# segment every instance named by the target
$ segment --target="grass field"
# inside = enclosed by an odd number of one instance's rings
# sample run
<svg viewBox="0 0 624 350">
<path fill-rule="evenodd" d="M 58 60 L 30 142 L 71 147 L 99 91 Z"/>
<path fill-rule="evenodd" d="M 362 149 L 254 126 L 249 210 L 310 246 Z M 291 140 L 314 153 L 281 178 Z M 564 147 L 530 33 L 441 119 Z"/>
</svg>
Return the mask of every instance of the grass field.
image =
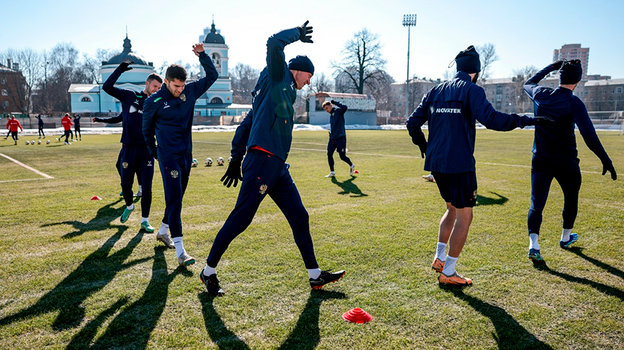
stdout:
<svg viewBox="0 0 624 350">
<path fill-rule="evenodd" d="M 458 271 L 474 280 L 474 286 L 461 290 L 441 289 L 430 267 L 444 204 L 435 185 L 422 180 L 423 162 L 405 131 L 348 131 L 350 154 L 361 174 L 350 179 L 347 166 L 336 157 L 337 179 L 326 179 L 326 132 L 295 132 L 289 161 L 292 174 L 308 210 L 317 257 L 322 269 L 347 269 L 346 277 L 321 291 L 310 292 L 307 275 L 285 218 L 269 198 L 263 203 L 250 228 L 234 241 L 218 267 L 225 298 L 211 298 L 197 278 L 216 234 L 234 205 L 238 189 L 225 189 L 219 181 L 225 167 L 203 167 L 203 158 L 228 157 L 232 133 L 194 133 L 194 155 L 201 164 L 192 171 L 182 214 L 186 250 L 199 261 L 188 269 L 178 268 L 174 252 L 156 243 L 154 234 L 139 233 L 140 211 L 136 210 L 125 225 L 118 222 L 123 206 L 119 193 L 119 179 L 114 164 L 120 147 L 118 135 L 84 135 L 83 140 L 66 147 L 55 141 L 50 145 L 14 146 L 8 141 L 0 141 L 0 152 L 54 178 L 49 180 L 0 156 L 0 347 L 4 349 L 76 348 L 367 349 L 432 349 L 550 348 L 563 349 L 624 348 L 624 185 L 600 174 L 601 164 L 577 135 L 583 178 L 576 229 L 581 238 L 573 250 L 560 249 L 562 193 L 554 182 L 544 215 L 540 244 L 548 268 L 535 269 L 527 258 L 526 215 L 529 203 L 532 132 L 519 130 L 507 133 L 478 131 L 476 149 L 479 201 L 468 240 L 458 263 Z M 624 136 L 602 131 L 599 135 L 617 169 L 624 174 Z M 164 207 L 161 176 L 155 171 L 151 224 L 159 227 Z M 353 324 L 343 321 L 342 314 L 357 306 L 374 316 L 369 324 Z M 89 200 L 97 194 L 102 201 Z"/>
</svg>

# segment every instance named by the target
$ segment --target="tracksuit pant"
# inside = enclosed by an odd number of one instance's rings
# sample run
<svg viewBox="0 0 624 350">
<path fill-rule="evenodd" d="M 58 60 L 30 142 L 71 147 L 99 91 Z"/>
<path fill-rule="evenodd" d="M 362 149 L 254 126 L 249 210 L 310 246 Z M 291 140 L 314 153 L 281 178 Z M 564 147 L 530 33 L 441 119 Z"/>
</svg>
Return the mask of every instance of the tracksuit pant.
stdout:
<svg viewBox="0 0 624 350">
<path fill-rule="evenodd" d="M 38 135 L 40 139 L 41 137 L 42 135 L 45 139 L 45 135 L 43 127 L 39 127 L 38 130 Z"/>
<path fill-rule="evenodd" d="M 337 151 L 340 157 L 340 159 L 347 163 L 350 166 L 352 166 L 352 162 L 346 155 L 346 137 L 339 137 L 341 138 L 333 139 L 330 138 L 328 143 L 327 150 L 328 161 L 330 169 L 330 171 L 334 171 L 334 162 L 333 155 L 334 151 Z"/>
<path fill-rule="evenodd" d="M 123 197 L 127 206 L 133 204 L 133 193 L 132 188 L 135 175 L 141 179 L 142 187 L 141 207 L 142 217 L 148 218 L 151 209 L 152 193 L 152 183 L 154 171 L 154 160 L 146 147 L 139 147 L 127 145 L 123 145 L 119 158 L 120 165 L 118 169 L 120 173 Z"/>
<path fill-rule="evenodd" d="M 162 222 L 169 225 L 169 228 L 172 238 L 183 236 L 182 231 L 181 215 L 183 198 L 188 182 L 190 174 L 192 160 L 192 156 L 187 156 L 176 159 L 163 161 L 159 161 L 159 164 L 162 177 L 166 204 L 165 213 Z"/>
</svg>

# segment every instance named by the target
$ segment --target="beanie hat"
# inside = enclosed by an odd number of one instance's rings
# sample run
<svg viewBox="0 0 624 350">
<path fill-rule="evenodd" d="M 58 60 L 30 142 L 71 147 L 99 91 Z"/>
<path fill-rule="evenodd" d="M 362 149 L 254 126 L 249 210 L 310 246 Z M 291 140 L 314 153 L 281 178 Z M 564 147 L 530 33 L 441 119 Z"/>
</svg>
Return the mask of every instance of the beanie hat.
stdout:
<svg viewBox="0 0 624 350">
<path fill-rule="evenodd" d="M 458 53 L 458 54 L 455 58 L 455 62 L 457 66 L 457 70 L 467 73 L 477 73 L 481 71 L 481 65 L 478 52 L 477 52 L 472 44 L 468 48 Z"/>
<path fill-rule="evenodd" d="M 304 71 L 309 73 L 314 74 L 314 66 L 310 59 L 306 56 L 299 55 L 291 59 L 288 64 L 288 68 L 292 70 Z"/>
<path fill-rule="evenodd" d="M 560 70 L 560 84 L 576 84 L 581 80 L 582 76 L 582 66 L 580 60 L 573 60 L 564 62 Z"/>
</svg>

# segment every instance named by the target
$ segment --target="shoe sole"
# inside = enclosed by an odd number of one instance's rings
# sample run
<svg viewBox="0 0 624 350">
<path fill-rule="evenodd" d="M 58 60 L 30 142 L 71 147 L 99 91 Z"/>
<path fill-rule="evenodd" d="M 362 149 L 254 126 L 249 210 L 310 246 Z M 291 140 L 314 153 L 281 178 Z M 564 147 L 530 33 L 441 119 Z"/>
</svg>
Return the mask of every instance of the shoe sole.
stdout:
<svg viewBox="0 0 624 350">
<path fill-rule="evenodd" d="M 471 283 L 457 284 L 459 283 L 449 282 L 445 282 L 439 281 L 439 284 L 444 286 L 459 287 L 472 286 L 472 281 Z"/>
<path fill-rule="evenodd" d="M 140 230 L 143 232 L 150 233 L 154 233 L 155 231 L 155 229 L 153 229 L 149 230 L 143 227 L 142 226 Z"/>
<path fill-rule="evenodd" d="M 157 241 L 162 242 L 167 248 L 171 249 L 175 249 L 175 246 L 170 245 L 162 239 L 157 235 Z"/>
<path fill-rule="evenodd" d="M 200 280 L 206 289 L 208 293 L 214 296 L 220 297 L 225 295 L 225 292 L 218 293 L 218 292 L 215 294 L 210 292 L 207 287 L 206 284 L 206 283 L 203 278 L 203 269 L 200 273 Z"/>
<path fill-rule="evenodd" d="M 570 246 L 578 241 L 578 239 L 576 240 L 563 245 L 560 244 L 560 246 L 562 249 L 566 249 L 570 248 Z"/>
<path fill-rule="evenodd" d="M 186 267 L 194 264 L 195 263 L 195 259 L 192 258 L 192 259 L 187 260 L 182 263 L 179 263 L 180 266 Z"/>
<path fill-rule="evenodd" d="M 330 281 L 321 285 L 316 286 L 312 286 L 312 289 L 319 290 L 317 289 L 321 289 L 327 284 L 336 282 L 342 278 L 345 275 L 346 271 L 345 271 L 336 279 L 332 281 Z"/>
<path fill-rule="evenodd" d="M 433 266 L 432 265 L 431 269 L 436 272 L 439 273 L 441 273 L 443 269 L 443 267 L 441 268 L 437 268 Z"/>
<path fill-rule="evenodd" d="M 544 260 L 544 259 L 540 257 L 540 258 L 533 256 L 528 256 L 528 259 L 534 262 L 543 262 Z"/>
</svg>

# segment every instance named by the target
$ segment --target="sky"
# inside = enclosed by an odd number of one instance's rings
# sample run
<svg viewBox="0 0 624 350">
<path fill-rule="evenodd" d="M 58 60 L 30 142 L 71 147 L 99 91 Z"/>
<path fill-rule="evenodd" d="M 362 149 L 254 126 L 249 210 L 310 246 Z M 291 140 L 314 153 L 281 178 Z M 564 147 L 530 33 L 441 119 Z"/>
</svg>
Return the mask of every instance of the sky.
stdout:
<svg viewBox="0 0 624 350">
<path fill-rule="evenodd" d="M 402 24 L 403 14 L 417 14 L 417 25 L 410 28 L 410 76 L 442 78 L 456 54 L 470 45 L 494 44 L 498 57 L 491 69 L 491 78 L 511 77 L 517 69 L 530 65 L 540 68 L 552 61 L 553 50 L 569 43 L 579 43 L 590 49 L 588 74 L 610 75 L 614 78 L 624 78 L 624 28 L 621 23 L 624 10 L 624 1 L 595 0 L 591 1 L 525 0 L 521 1 L 451 0 L 307 0 L 237 0 L 121 1 L 117 0 L 97 1 L 0 0 L 3 17 L 0 33 L 0 50 L 27 48 L 47 51 L 60 42 L 70 42 L 81 52 L 95 56 L 97 49 L 115 49 L 121 51 L 127 28 L 133 51 L 158 67 L 164 62 L 197 62 L 190 48 L 213 21 L 229 47 L 229 66 L 231 70 L 237 63 L 243 63 L 260 70 L 265 66 L 266 39 L 281 30 L 299 26 L 307 19 L 314 28 L 313 44 L 297 42 L 287 46 L 285 52 L 287 59 L 299 54 L 309 55 L 316 67 L 316 74 L 333 75 L 332 63 L 340 60 L 345 43 L 364 28 L 377 35 L 382 47 L 382 55 L 387 61 L 385 70 L 399 82 L 406 79 L 408 31 Z"/>
</svg>

